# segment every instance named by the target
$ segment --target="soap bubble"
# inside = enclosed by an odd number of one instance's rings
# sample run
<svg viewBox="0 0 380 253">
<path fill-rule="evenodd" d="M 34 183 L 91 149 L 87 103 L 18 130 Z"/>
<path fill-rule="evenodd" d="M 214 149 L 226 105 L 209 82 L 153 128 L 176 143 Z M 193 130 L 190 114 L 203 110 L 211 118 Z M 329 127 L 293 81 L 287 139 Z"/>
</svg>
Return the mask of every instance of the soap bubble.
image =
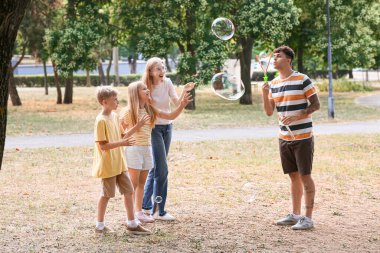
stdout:
<svg viewBox="0 0 380 253">
<path fill-rule="evenodd" d="M 223 98 L 229 100 L 236 100 L 242 97 L 245 91 L 245 88 L 243 82 L 234 75 L 229 75 L 229 74 L 225 72 L 220 72 L 222 73 L 218 73 L 213 76 L 211 82 L 214 93 Z"/>
<path fill-rule="evenodd" d="M 161 203 L 163 199 L 162 198 L 161 196 L 156 196 L 155 200 L 155 204 L 156 202 L 157 204 Z"/>
<path fill-rule="evenodd" d="M 232 38 L 234 34 L 235 30 L 234 26 L 231 20 L 230 20 L 226 18 L 220 17 L 216 19 L 215 19 L 212 24 L 212 31 L 219 39 L 224 40 L 228 40 Z"/>
</svg>

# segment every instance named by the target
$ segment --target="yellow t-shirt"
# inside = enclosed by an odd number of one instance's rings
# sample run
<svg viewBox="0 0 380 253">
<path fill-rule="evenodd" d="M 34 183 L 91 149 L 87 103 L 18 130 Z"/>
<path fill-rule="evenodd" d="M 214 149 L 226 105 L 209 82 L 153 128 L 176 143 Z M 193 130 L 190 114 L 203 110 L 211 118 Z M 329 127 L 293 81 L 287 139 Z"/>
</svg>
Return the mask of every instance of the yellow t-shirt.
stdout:
<svg viewBox="0 0 380 253">
<path fill-rule="evenodd" d="M 102 151 L 96 142 L 102 141 L 106 141 L 110 143 L 122 140 L 121 139 L 121 135 L 119 122 L 118 117 L 116 113 L 112 112 L 109 116 L 107 116 L 100 114 L 97 116 L 94 127 L 94 135 L 95 139 L 94 156 L 92 175 L 99 178 L 109 178 L 118 175 L 127 170 L 127 166 L 123 152 L 123 147 L 120 147 L 104 151 Z"/>
<path fill-rule="evenodd" d="M 151 134 L 152 128 L 150 124 L 150 122 L 147 122 L 131 136 L 137 141 L 134 145 L 135 146 L 151 146 Z M 127 110 L 122 114 L 120 119 L 127 125 L 131 128 L 133 128 L 130 114 L 128 110 Z M 140 109 L 139 110 L 139 118 L 141 118 L 148 114 L 144 108 Z"/>
</svg>

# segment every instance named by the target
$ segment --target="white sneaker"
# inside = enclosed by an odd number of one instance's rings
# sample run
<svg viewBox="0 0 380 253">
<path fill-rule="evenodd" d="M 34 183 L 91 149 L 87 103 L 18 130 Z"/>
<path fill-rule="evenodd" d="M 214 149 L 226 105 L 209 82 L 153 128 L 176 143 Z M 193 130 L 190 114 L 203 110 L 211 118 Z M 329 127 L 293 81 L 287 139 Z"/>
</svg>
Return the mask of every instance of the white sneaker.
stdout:
<svg viewBox="0 0 380 253">
<path fill-rule="evenodd" d="M 276 225 L 293 225 L 297 224 L 297 223 L 301 218 L 300 216 L 293 214 L 289 214 L 287 215 L 283 218 L 279 220 L 275 221 Z"/>
<path fill-rule="evenodd" d="M 290 228 L 294 229 L 292 230 L 306 230 L 314 228 L 313 220 L 307 217 L 302 217 L 302 218 L 298 220 L 297 224 L 296 224 Z"/>
<path fill-rule="evenodd" d="M 146 215 L 150 215 L 151 213 L 151 209 L 142 209 L 142 210 Z"/>
<path fill-rule="evenodd" d="M 156 220 L 172 221 L 176 220 L 176 218 L 167 212 L 165 215 L 161 216 L 160 216 L 158 211 L 154 213 L 153 218 Z"/>
<path fill-rule="evenodd" d="M 137 218 L 140 221 L 138 222 L 145 223 L 152 223 L 156 220 L 154 218 L 149 215 L 148 217 L 143 211 L 139 212 L 138 212 L 135 214 Z"/>
</svg>

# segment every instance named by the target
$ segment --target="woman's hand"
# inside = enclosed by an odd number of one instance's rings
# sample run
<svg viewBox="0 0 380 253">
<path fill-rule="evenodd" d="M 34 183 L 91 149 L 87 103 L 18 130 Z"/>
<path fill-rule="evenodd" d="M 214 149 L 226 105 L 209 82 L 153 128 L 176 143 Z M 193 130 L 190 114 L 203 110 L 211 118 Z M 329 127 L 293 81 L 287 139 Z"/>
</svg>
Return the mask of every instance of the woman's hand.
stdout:
<svg viewBox="0 0 380 253">
<path fill-rule="evenodd" d="M 184 91 L 188 92 L 192 90 L 195 86 L 195 83 L 193 82 L 188 82 L 190 83 L 186 83 L 184 87 Z"/>
<path fill-rule="evenodd" d="M 149 115 L 147 114 L 145 115 L 139 119 L 138 124 L 137 122 L 139 128 L 140 127 L 141 127 L 146 124 L 149 124 L 150 119 L 151 119 Z"/>
<path fill-rule="evenodd" d="M 129 137 L 125 135 L 122 140 L 122 146 L 132 146 L 136 144 L 136 140 L 132 137 Z"/>
<path fill-rule="evenodd" d="M 181 101 L 180 102 L 182 107 L 185 107 L 189 102 L 193 101 L 192 98 L 191 94 L 187 92 L 186 92 L 183 97 Z"/>
</svg>

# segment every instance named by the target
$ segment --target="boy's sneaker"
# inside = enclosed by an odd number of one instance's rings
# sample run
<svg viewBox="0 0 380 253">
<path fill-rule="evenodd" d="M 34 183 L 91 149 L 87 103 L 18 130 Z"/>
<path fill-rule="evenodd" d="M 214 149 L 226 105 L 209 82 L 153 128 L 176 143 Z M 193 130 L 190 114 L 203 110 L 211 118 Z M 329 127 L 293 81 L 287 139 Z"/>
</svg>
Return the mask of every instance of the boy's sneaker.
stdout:
<svg viewBox="0 0 380 253">
<path fill-rule="evenodd" d="M 176 218 L 167 212 L 165 215 L 161 216 L 160 216 L 158 211 L 154 213 L 153 218 L 156 220 L 172 221 L 176 220 Z"/>
<path fill-rule="evenodd" d="M 300 219 L 301 217 L 297 215 L 297 216 L 293 214 L 288 214 L 288 215 L 281 219 L 276 221 L 276 225 L 293 225 L 297 224 L 297 223 Z"/>
<path fill-rule="evenodd" d="M 115 233 L 115 231 L 106 226 L 102 229 L 97 229 L 99 228 L 95 227 L 95 233 L 100 234 L 111 234 Z"/>
<path fill-rule="evenodd" d="M 152 223 L 156 220 L 154 218 L 149 215 L 149 216 L 145 214 L 145 213 L 141 211 L 142 212 L 137 212 L 136 215 L 137 219 L 142 223 Z"/>
<path fill-rule="evenodd" d="M 137 235 L 150 235 L 151 233 L 151 232 L 140 225 L 136 226 L 138 227 L 128 227 L 127 225 L 127 229 L 128 233 L 134 234 Z"/>
<path fill-rule="evenodd" d="M 291 227 L 294 230 L 306 230 L 314 228 L 313 220 L 307 217 L 302 217 L 295 225 Z"/>
<path fill-rule="evenodd" d="M 150 215 L 151 213 L 151 209 L 144 209 L 143 207 L 142 212 L 146 214 L 146 215 Z"/>
</svg>

